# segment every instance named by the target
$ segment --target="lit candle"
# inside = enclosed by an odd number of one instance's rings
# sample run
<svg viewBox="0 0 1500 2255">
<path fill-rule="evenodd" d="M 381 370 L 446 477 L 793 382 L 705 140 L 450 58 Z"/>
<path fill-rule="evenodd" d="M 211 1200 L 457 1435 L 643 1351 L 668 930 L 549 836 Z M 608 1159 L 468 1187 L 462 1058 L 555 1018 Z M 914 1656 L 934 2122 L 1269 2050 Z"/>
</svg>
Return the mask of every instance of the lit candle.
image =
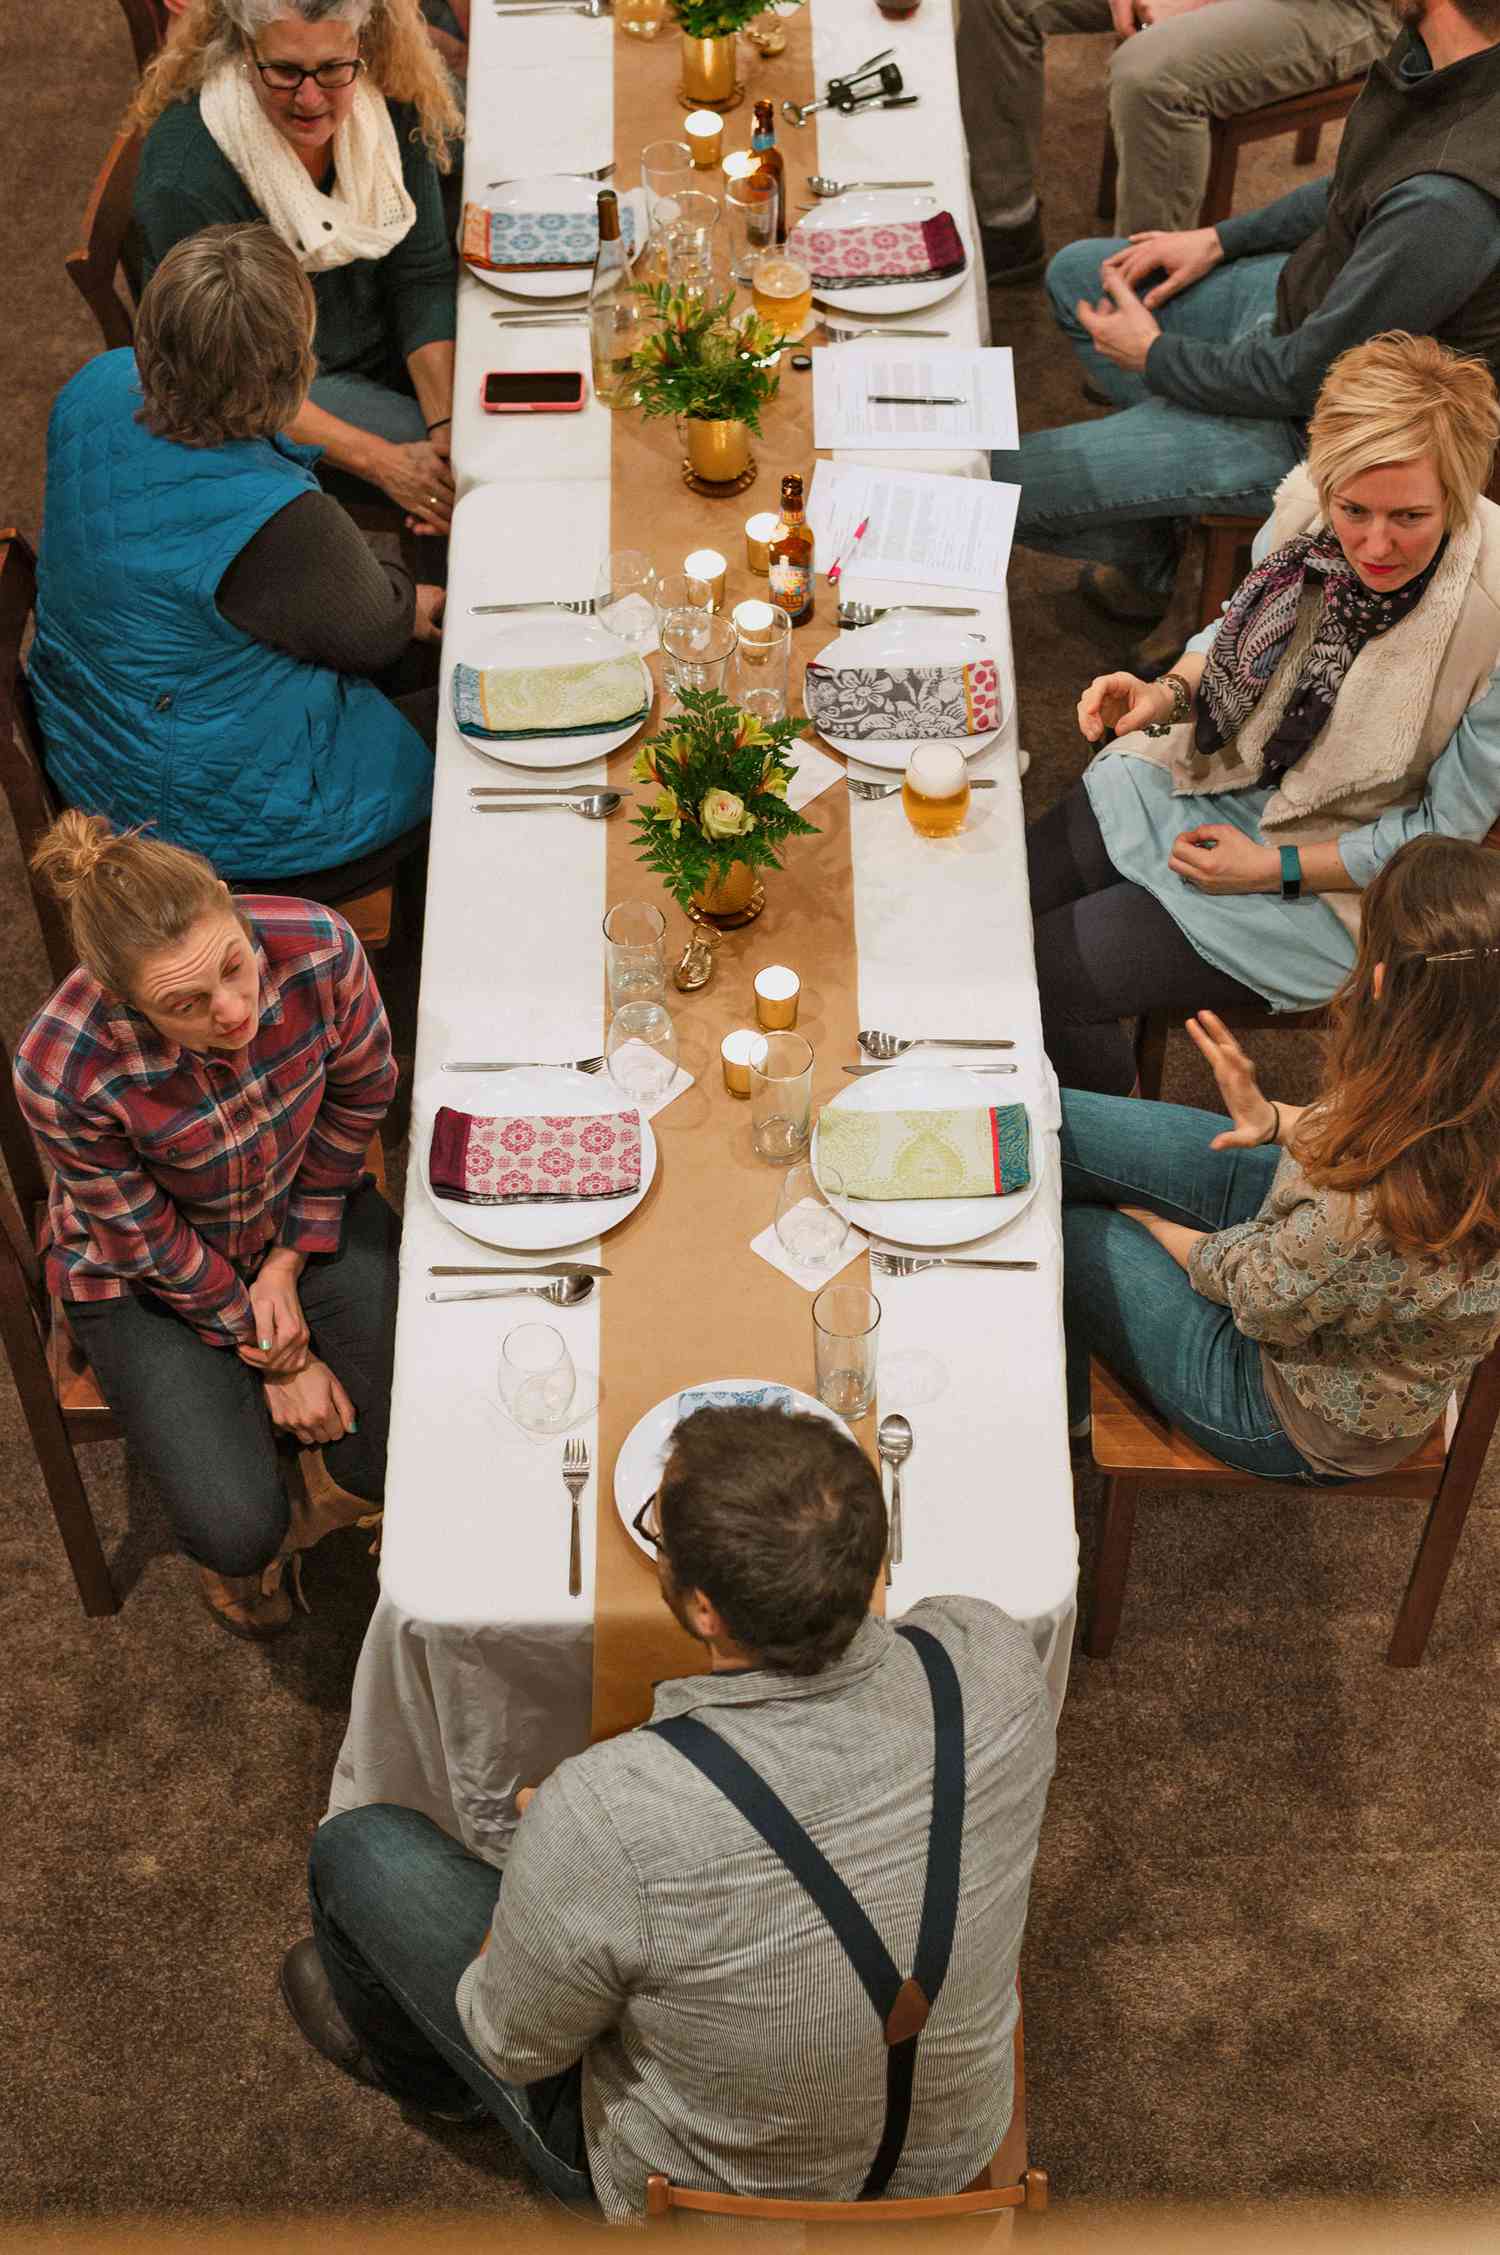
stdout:
<svg viewBox="0 0 1500 2255">
<path fill-rule="evenodd" d="M 709 610 L 717 612 L 724 601 L 727 563 L 723 555 L 711 549 L 704 549 L 690 553 L 684 560 L 683 569 L 688 576 L 706 582 L 710 590 Z"/>
<path fill-rule="evenodd" d="M 707 168 L 719 165 L 722 151 L 723 120 L 717 113 L 706 110 L 698 110 L 689 114 L 682 123 L 692 154 L 693 165 L 697 168 Z"/>
<path fill-rule="evenodd" d="M 742 634 L 752 637 L 764 637 L 772 626 L 775 614 L 771 604 L 755 599 L 748 599 L 736 605 L 733 612 L 733 620 L 736 627 Z"/>
<path fill-rule="evenodd" d="M 757 1023 L 766 1031 L 787 1030 L 796 1026 L 800 996 L 800 980 L 794 971 L 784 965 L 772 965 L 757 973 L 754 984 Z"/>
<path fill-rule="evenodd" d="M 769 576 L 768 543 L 774 535 L 779 519 L 774 511 L 761 511 L 746 521 L 745 528 L 747 551 L 747 564 L 750 571 L 761 576 Z"/>
<path fill-rule="evenodd" d="M 722 168 L 728 180 L 744 179 L 759 168 L 759 155 L 750 150 L 733 151 L 723 158 Z"/>
<path fill-rule="evenodd" d="M 761 1036 L 752 1029 L 737 1029 L 724 1037 L 721 1043 L 721 1054 L 724 1085 L 731 1096 L 748 1098 L 751 1092 L 750 1067 L 752 1056 L 761 1043 Z"/>
</svg>

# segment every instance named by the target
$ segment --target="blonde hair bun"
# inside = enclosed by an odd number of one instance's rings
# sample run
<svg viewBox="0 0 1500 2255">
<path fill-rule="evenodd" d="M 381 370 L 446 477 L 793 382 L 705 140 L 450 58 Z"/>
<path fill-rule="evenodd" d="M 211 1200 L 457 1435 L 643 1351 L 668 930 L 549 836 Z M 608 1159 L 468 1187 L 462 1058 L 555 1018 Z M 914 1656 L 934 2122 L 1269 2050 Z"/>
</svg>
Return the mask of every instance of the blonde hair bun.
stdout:
<svg viewBox="0 0 1500 2255">
<path fill-rule="evenodd" d="M 144 958 L 179 942 L 202 916 L 234 911 L 230 890 L 204 857 L 136 830 L 116 831 L 105 817 L 74 808 L 65 810 L 51 825 L 32 854 L 31 866 L 65 907 L 78 959 L 105 992 L 128 999 Z"/>
</svg>

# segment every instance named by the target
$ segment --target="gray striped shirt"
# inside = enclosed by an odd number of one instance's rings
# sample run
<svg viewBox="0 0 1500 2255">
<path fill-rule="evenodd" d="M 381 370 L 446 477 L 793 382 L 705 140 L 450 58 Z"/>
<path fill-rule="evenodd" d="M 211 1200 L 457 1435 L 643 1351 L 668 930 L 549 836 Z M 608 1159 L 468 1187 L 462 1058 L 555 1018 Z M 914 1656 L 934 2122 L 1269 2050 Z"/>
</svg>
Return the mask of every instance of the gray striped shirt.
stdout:
<svg viewBox="0 0 1500 2255">
<path fill-rule="evenodd" d="M 457 2006 L 475 2050 L 503 2079 L 524 2084 L 583 2059 L 584 2122 L 594 2187 L 608 2218 L 640 2217 L 648 2173 L 696 2187 L 819 2199 L 855 2198 L 880 2140 L 888 2054 L 872 2007 L 841 1947 L 803 1889 L 727 1800 L 666 1742 L 637 1729 L 562 1764 L 529 1807 L 505 1870 L 488 1949 L 461 1977 Z M 1052 1715 L 1037 1657 L 1022 1627 L 977 1598 L 925 1600 L 907 1617 L 939 1637 L 955 1663 L 965 1697 L 967 1792 L 959 1916 L 949 1972 L 920 2044 L 910 2132 L 890 2197 L 961 2190 L 991 2158 L 1010 2120 L 1016 1974 L 1031 1870 L 1056 1746 Z M 676 1678 L 657 1687 L 653 1718 L 694 1713 L 723 1736 L 776 1790 L 853 1891 L 904 1974 L 912 1964 L 925 1873 L 933 1762 L 933 1708 L 920 1661 L 886 1621 L 869 1617 L 840 1661 L 810 1679 L 760 1671 Z"/>
</svg>

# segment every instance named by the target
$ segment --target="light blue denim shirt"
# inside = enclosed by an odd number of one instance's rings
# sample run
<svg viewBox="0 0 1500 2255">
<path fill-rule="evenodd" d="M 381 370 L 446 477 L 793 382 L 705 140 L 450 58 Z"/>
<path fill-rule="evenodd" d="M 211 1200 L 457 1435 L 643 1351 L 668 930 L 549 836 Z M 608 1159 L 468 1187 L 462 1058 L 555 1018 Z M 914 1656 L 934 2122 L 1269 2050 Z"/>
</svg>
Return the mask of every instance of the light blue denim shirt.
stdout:
<svg viewBox="0 0 1500 2255">
<path fill-rule="evenodd" d="M 1108 750 L 1094 759 L 1083 779 L 1111 862 L 1120 875 L 1151 893 L 1174 919 L 1198 955 L 1260 993 L 1273 1010 L 1302 1010 L 1328 1000 L 1355 959 L 1353 939 L 1325 899 L 1306 893 L 1294 903 L 1269 894 L 1215 895 L 1199 891 L 1167 869 L 1173 839 L 1198 824 L 1229 824 L 1261 843 L 1260 819 L 1272 792 L 1267 786 L 1209 795 L 1174 796 L 1170 771 L 1145 760 Z M 1345 869 L 1361 891 L 1403 842 L 1428 832 L 1480 840 L 1500 815 L 1500 677 L 1498 670 L 1483 696 L 1472 705 L 1428 773 L 1425 793 L 1412 804 L 1395 806 L 1337 841 Z M 1217 628 L 1210 624 L 1186 643 L 1187 652 L 1206 651 Z M 1269 519 L 1256 536 L 1252 559 L 1259 564 L 1269 546 Z"/>
</svg>

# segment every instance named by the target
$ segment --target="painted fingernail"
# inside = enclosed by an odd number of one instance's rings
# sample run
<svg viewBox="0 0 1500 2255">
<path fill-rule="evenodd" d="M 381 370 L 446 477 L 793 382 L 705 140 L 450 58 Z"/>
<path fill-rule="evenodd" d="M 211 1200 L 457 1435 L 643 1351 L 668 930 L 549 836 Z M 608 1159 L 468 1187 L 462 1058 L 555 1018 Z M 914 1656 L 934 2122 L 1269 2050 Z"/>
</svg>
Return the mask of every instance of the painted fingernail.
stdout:
<svg viewBox="0 0 1500 2255">
<path fill-rule="evenodd" d="M 351 1419 L 347 1430 L 351 1433 L 358 1431 L 358 1418 L 354 1415 Z"/>
<path fill-rule="evenodd" d="M 261 1351 L 269 1351 L 271 1343 L 269 1339 L 265 1338 L 258 1339 L 258 1346 Z"/>
</svg>

